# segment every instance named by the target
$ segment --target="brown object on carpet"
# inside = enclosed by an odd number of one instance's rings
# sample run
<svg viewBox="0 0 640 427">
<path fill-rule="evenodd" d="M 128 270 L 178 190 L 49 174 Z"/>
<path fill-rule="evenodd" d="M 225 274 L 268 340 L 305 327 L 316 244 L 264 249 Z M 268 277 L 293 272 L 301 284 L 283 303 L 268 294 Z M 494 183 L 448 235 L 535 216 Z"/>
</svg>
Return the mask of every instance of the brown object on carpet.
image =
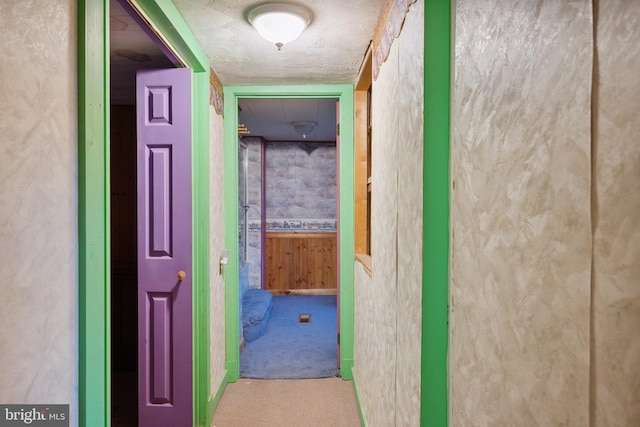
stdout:
<svg viewBox="0 0 640 427">
<path fill-rule="evenodd" d="M 336 378 L 282 380 L 261 380 L 240 378 L 237 382 L 228 384 L 214 414 L 211 427 L 235 427 L 308 426 L 356 427 L 360 424 L 352 382 Z"/>
</svg>

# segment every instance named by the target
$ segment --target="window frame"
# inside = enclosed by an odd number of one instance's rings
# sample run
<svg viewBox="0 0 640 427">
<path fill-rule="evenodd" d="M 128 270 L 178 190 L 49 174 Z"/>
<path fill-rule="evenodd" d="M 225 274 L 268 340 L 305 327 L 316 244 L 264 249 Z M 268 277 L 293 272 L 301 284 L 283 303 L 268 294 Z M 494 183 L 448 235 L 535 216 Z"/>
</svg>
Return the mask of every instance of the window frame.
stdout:
<svg viewBox="0 0 640 427">
<path fill-rule="evenodd" d="M 372 132 L 371 113 L 372 85 L 373 81 L 372 70 L 372 50 L 370 45 L 364 58 L 354 91 L 354 108 L 355 112 L 354 129 L 354 165 L 355 227 L 355 257 L 363 266 L 367 272 L 371 275 L 371 199 L 373 183 L 371 177 L 371 146 Z"/>
</svg>

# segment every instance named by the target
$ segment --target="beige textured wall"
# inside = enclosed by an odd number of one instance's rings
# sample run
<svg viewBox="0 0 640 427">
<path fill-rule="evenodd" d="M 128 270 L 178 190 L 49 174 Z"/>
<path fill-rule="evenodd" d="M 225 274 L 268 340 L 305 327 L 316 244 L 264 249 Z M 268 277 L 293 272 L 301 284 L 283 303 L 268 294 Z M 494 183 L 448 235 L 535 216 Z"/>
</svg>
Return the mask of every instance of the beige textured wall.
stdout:
<svg viewBox="0 0 640 427">
<path fill-rule="evenodd" d="M 222 254 L 225 247 L 224 238 L 223 192 L 224 188 L 223 172 L 224 168 L 223 149 L 224 133 L 222 116 L 217 114 L 212 106 L 210 109 L 210 246 L 210 391 L 212 395 L 216 394 L 226 374 L 225 367 L 225 287 L 224 276 L 219 274 L 219 258 Z"/>
<path fill-rule="evenodd" d="M 398 104 L 392 105 L 397 111 L 397 133 L 394 142 L 398 144 L 398 187 L 395 193 L 397 197 L 397 254 L 396 359 L 396 426 L 416 426 L 420 424 L 420 388 L 421 378 L 419 374 L 421 368 L 422 274 L 422 243 L 423 193 L 421 184 L 423 176 L 423 139 L 424 48 L 424 2 L 418 1 L 411 6 L 410 12 L 406 17 L 402 34 L 398 41 L 398 88 L 395 94 L 390 94 L 390 99 L 397 99 Z"/>
<path fill-rule="evenodd" d="M 355 344 L 354 376 L 364 416 L 369 426 L 419 425 L 420 398 L 421 274 L 422 242 L 422 207 L 423 81 L 423 2 L 415 2 L 408 12 L 401 35 L 395 40 L 386 63 L 382 67 L 377 80 L 373 82 L 372 203 L 372 276 L 368 275 L 358 262 L 355 269 Z"/>
<path fill-rule="evenodd" d="M 594 308 L 593 390 L 596 401 L 592 408 L 596 426 L 640 426 L 640 2 L 623 0 L 600 0 L 597 25 L 597 46 L 598 68 L 594 137 L 595 168 L 594 179 Z"/>
<path fill-rule="evenodd" d="M 557 0 L 456 0 L 452 162 L 452 257 L 450 295 L 450 423 L 457 426 L 565 425 L 578 426 L 588 425 L 590 288 L 591 254 L 590 196 L 590 113 L 592 50 L 591 2 L 587 0 L 568 2 Z"/>
<path fill-rule="evenodd" d="M 0 1 L 0 147 L 0 276 L 0 394 L 0 403 L 58 403 L 71 405 L 71 425 L 77 425 L 77 299 L 77 203 L 76 2 L 71 0 L 47 1 Z"/>
<path fill-rule="evenodd" d="M 396 346 L 397 281 L 396 276 L 397 249 L 396 245 L 398 201 L 398 156 L 399 144 L 397 120 L 398 105 L 388 101 L 395 98 L 398 88 L 398 40 L 381 70 L 378 80 L 374 82 L 372 93 L 372 161 L 371 252 L 372 275 L 370 279 L 361 281 L 361 265 L 356 266 L 355 301 L 355 323 L 354 374 L 359 392 L 361 408 L 370 426 L 392 426 L 395 422 L 396 365 L 397 361 Z"/>
</svg>

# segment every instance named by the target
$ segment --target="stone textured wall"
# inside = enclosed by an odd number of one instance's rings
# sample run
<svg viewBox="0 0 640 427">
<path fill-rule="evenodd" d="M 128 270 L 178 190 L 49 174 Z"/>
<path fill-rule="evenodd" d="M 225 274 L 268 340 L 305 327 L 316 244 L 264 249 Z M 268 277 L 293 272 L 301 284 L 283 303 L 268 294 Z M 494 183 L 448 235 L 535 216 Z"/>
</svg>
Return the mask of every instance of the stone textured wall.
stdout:
<svg viewBox="0 0 640 427">
<path fill-rule="evenodd" d="M 394 42 L 386 62 L 382 65 L 378 78 L 373 82 L 372 97 L 372 224 L 371 277 L 356 261 L 355 272 L 355 325 L 354 376 L 364 417 L 370 426 L 420 425 L 421 296 L 422 230 L 423 86 L 423 25 L 424 15 L 423 2 L 416 2 L 410 7 L 400 36 Z"/>
<path fill-rule="evenodd" d="M 249 288 L 258 289 L 261 287 L 261 235 L 260 231 L 261 217 L 261 185 L 262 180 L 261 169 L 262 162 L 261 155 L 261 141 L 257 141 L 253 138 L 245 138 L 243 142 L 247 143 L 249 159 L 248 190 L 249 193 L 248 200 L 250 207 L 248 211 L 249 232 L 248 236 Z"/>
<path fill-rule="evenodd" d="M 640 94 L 639 3 L 623 1 L 482 1 L 460 0 L 456 1 L 455 64 L 452 157 L 452 233 L 450 323 L 450 419 L 451 425 L 508 426 L 516 419 L 526 425 L 635 425 L 640 423 L 640 370 L 636 362 L 640 354 L 640 268 L 639 217 L 640 131 Z"/>
<path fill-rule="evenodd" d="M 336 171 L 336 146 L 323 144 L 268 142 L 266 146 L 266 172 L 267 231 L 336 231 L 337 190 Z M 250 271 L 249 278 L 250 288 L 260 288 L 261 248 L 261 172 L 262 164 L 260 139 L 246 137 L 242 139 L 247 145 L 249 153 L 249 206 L 248 214 L 249 230 L 249 255 Z"/>
<path fill-rule="evenodd" d="M 640 3 L 636 1 L 616 0 L 599 0 L 597 30 L 597 66 L 594 117 L 594 231 L 593 297 L 594 335 L 592 354 L 595 363 L 592 367 L 594 404 L 592 409 L 595 426 L 640 425 L 640 309 Z"/>
<path fill-rule="evenodd" d="M 274 220 L 287 219 L 315 220 L 320 219 L 335 219 L 337 190 L 336 175 L 336 146 L 323 144 L 311 145 L 311 143 L 287 143 L 273 142 L 266 145 L 266 198 L 267 204 L 266 215 L 268 223 Z"/>
<path fill-rule="evenodd" d="M 225 249 L 224 234 L 224 216 L 223 205 L 224 181 L 223 177 L 224 163 L 223 152 L 224 140 L 223 121 L 222 116 L 216 114 L 214 108 L 210 106 L 210 147 L 210 246 L 210 392 L 215 395 L 226 374 L 225 365 L 225 285 L 224 276 L 219 274 L 219 258 Z"/>
<path fill-rule="evenodd" d="M 0 403 L 48 403 L 70 404 L 70 425 L 77 426 L 78 324 L 77 145 L 77 107 L 76 52 L 77 20 L 76 1 L 58 0 L 50 2 L 30 1 L 0 1 L 0 117 L 0 192 L 2 199 L 0 206 L 0 285 L 2 292 L 0 309 Z"/>
</svg>

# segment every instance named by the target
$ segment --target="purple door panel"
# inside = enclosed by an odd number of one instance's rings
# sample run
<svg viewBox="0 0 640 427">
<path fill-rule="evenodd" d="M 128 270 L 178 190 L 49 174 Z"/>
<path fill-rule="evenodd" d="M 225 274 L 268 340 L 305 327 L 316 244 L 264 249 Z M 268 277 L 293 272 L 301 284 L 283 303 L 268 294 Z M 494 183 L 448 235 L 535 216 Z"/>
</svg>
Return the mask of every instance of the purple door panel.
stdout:
<svg viewBox="0 0 640 427">
<path fill-rule="evenodd" d="M 139 379 L 138 383 L 139 427 L 187 427 L 192 425 L 192 285 L 191 161 L 191 70 L 186 68 L 140 71 L 137 75 L 137 99 L 138 217 L 138 355 Z"/>
</svg>

